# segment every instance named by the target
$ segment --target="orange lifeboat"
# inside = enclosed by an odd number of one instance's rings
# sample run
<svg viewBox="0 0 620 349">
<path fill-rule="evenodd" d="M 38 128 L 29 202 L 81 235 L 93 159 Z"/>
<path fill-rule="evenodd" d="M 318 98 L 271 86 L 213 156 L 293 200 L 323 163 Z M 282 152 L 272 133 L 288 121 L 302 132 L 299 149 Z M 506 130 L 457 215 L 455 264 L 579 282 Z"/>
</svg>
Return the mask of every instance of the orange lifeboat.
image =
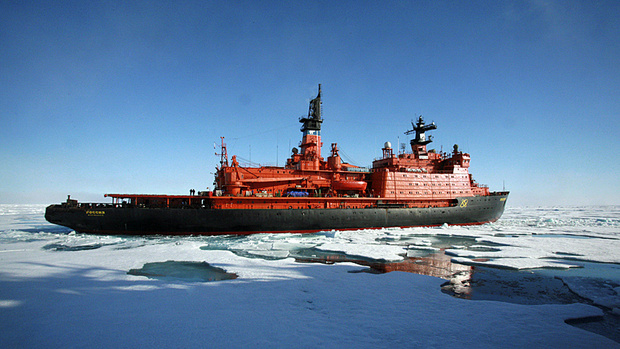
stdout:
<svg viewBox="0 0 620 349">
<path fill-rule="evenodd" d="M 367 182 L 363 181 L 341 180 L 337 181 L 334 181 L 332 185 L 332 186 L 334 190 L 351 191 L 365 191 L 367 186 Z"/>
</svg>

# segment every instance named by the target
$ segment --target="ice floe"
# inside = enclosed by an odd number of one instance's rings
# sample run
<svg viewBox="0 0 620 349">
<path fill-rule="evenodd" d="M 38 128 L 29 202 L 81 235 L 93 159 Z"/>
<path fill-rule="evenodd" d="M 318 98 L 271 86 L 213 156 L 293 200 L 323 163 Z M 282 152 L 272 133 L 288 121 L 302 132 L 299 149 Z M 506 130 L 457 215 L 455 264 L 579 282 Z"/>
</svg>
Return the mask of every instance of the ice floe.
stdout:
<svg viewBox="0 0 620 349">
<path fill-rule="evenodd" d="M 296 257 L 322 253 L 364 258 L 367 263 L 382 261 L 392 270 L 400 270 L 400 264 L 418 265 L 429 270 L 442 269 L 455 275 L 453 285 L 464 288 L 468 282 L 467 268 L 446 268 L 450 259 L 456 262 L 514 269 L 555 268 L 590 267 L 589 263 L 619 263 L 619 208 L 510 208 L 499 222 L 482 226 L 333 231 L 309 235 L 291 234 L 261 234 L 245 237 L 137 237 L 95 236 L 72 233 L 64 228 L 47 224 L 42 217 L 43 206 L 0 205 L 0 340 L 1 347 L 134 347 L 148 345 L 162 347 L 287 347 L 296 346 L 327 347 L 432 347 L 457 346 L 480 347 L 619 347 L 612 339 L 565 324 L 566 319 L 603 316 L 602 309 L 585 303 L 525 305 L 494 301 L 471 301 L 455 298 L 438 291 L 446 281 L 430 276 L 399 272 L 380 274 L 358 273 L 364 267 L 348 262 L 331 265 L 298 263 Z M 572 291 L 617 314 L 619 284 L 613 277 L 596 281 L 566 275 L 561 278 Z M 207 264 L 219 271 L 237 275 L 236 279 L 208 282 L 195 267 Z M 435 254 L 442 256 L 436 263 L 423 258 Z M 171 273 L 173 277 L 152 278 L 162 272 Z M 452 257 L 440 254 L 445 248 Z"/>
</svg>

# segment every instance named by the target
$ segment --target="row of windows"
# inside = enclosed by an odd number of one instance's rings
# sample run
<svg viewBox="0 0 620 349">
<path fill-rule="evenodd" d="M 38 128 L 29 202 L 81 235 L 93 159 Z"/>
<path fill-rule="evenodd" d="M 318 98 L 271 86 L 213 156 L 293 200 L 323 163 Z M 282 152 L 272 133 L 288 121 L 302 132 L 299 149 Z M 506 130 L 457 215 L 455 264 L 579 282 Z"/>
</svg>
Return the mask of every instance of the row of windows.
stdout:
<svg viewBox="0 0 620 349">
<path fill-rule="evenodd" d="M 446 178 L 444 179 L 453 178 L 466 178 L 469 176 L 465 175 L 457 175 L 451 174 L 453 175 L 441 174 L 435 174 L 429 175 L 423 174 L 425 175 L 413 174 L 408 174 L 404 173 L 403 172 L 402 177 L 406 177 L 419 178 L 427 178 L 428 176 L 432 176 L 432 178 Z"/>
<path fill-rule="evenodd" d="M 431 186 L 460 186 L 468 186 L 469 183 L 461 182 L 463 183 L 445 183 L 446 182 L 434 183 L 435 182 L 431 183 Z M 418 186 L 421 184 L 418 182 L 408 182 L 409 186 L 415 185 Z M 429 184 L 427 183 L 423 183 L 423 186 L 429 186 Z M 444 183 L 446 184 L 442 184 L 442 183 Z"/>
<path fill-rule="evenodd" d="M 458 191 L 460 192 L 455 191 L 449 192 L 451 191 L 442 192 L 444 191 L 441 191 L 437 192 L 433 192 L 434 195 L 445 194 L 462 194 L 465 192 L 463 191 Z M 432 193 L 427 191 L 423 192 L 420 192 L 418 191 L 414 193 L 418 195 L 428 195 Z M 399 194 L 407 194 L 406 192 L 400 191 Z M 394 191 L 390 191 L 391 195 L 392 194 L 396 193 Z M 409 191 L 408 194 L 415 194 L 411 191 Z"/>
</svg>

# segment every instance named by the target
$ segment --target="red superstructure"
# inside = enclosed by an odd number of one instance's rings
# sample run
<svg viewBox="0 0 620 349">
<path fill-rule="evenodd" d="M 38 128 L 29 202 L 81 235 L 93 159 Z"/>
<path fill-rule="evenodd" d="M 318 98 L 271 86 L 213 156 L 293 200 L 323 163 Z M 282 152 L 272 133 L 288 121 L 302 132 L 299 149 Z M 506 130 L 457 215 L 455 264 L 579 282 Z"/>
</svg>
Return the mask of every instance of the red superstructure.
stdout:
<svg viewBox="0 0 620 349">
<path fill-rule="evenodd" d="M 321 90 L 320 85 L 317 97 L 310 101 L 308 116 L 300 118 L 302 135 L 300 149 L 293 148 L 291 156 L 284 167 L 241 167 L 234 155 L 229 165 L 226 147 L 222 137 L 220 166 L 217 168 L 213 204 L 216 208 L 340 208 L 341 201 L 334 198 L 347 198 L 346 207 L 365 207 L 372 204 L 367 200 L 349 200 L 355 198 L 368 198 L 368 176 L 370 171 L 347 163 L 343 163 L 338 153 L 337 143 L 332 143 L 330 156 L 325 160 L 321 155 L 321 122 Z M 252 200 L 252 205 L 248 207 L 247 200 L 230 200 L 229 197 L 244 198 L 260 198 L 260 200 Z"/>
<path fill-rule="evenodd" d="M 241 167 L 234 155 L 229 165 L 225 143 L 222 137 L 220 167 L 217 168 L 213 205 L 218 208 L 288 208 L 313 207 L 328 208 L 369 207 L 378 204 L 393 204 L 402 207 L 443 207 L 452 205 L 457 197 L 482 196 L 489 195 L 489 189 L 476 183 L 468 172 L 470 155 L 459 151 L 455 144 L 452 154 L 429 152 L 426 145 L 432 141 L 424 132 L 436 129 L 435 123 L 426 126 L 421 116 L 406 134 L 415 133 L 415 138 L 411 142 L 412 152 L 395 155 L 389 142 L 385 142 L 382 158 L 375 160 L 370 170 L 342 162 L 336 143 L 332 143 L 329 157 L 325 160 L 321 155 L 321 87 L 317 96 L 310 103 L 308 117 L 300 118 L 302 135 L 300 150 L 293 148 L 291 156 L 284 167 Z M 252 206 L 248 207 L 247 200 L 231 200 L 230 198 L 261 198 L 261 200 L 252 200 Z M 280 198 L 273 201 L 267 198 Z"/>
</svg>

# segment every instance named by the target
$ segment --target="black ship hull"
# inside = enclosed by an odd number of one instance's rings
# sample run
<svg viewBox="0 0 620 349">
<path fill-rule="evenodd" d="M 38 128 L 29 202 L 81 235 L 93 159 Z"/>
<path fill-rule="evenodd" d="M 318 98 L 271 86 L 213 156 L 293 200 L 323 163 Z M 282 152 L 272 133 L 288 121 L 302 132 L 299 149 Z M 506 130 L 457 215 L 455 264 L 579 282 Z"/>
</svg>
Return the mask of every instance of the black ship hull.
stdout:
<svg viewBox="0 0 620 349">
<path fill-rule="evenodd" d="M 508 193 L 497 195 L 463 198 L 458 199 L 458 204 L 452 207 L 400 208 L 326 209 L 204 209 L 116 207 L 103 204 L 99 206 L 77 207 L 62 205 L 52 205 L 47 207 L 45 217 L 49 222 L 67 227 L 82 233 L 120 235 L 218 235 L 233 234 L 244 235 L 258 233 L 306 233 L 329 230 L 344 230 L 367 229 L 390 227 L 407 227 L 449 225 L 465 225 L 482 224 L 495 221 L 502 215 Z"/>
</svg>

